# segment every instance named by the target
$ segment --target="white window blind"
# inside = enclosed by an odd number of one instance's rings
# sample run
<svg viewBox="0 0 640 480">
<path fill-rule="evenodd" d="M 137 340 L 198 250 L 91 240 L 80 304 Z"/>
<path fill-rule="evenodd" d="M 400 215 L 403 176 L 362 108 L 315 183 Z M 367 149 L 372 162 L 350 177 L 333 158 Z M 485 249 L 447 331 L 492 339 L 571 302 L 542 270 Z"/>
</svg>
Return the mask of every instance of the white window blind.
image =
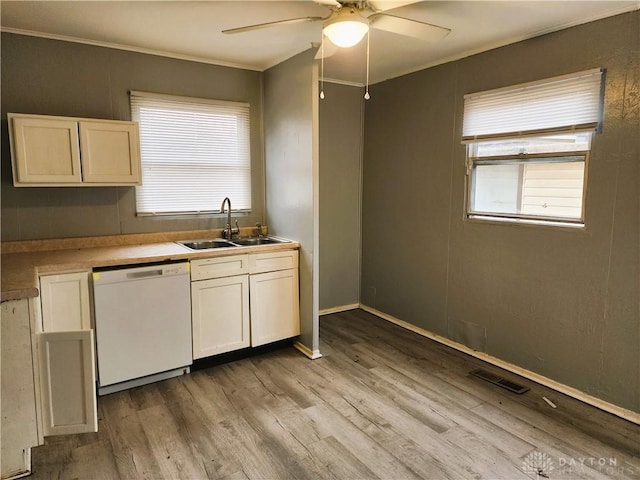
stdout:
<svg viewBox="0 0 640 480">
<path fill-rule="evenodd" d="M 467 143 L 482 140 L 529 135 L 538 135 L 556 132 L 596 130 L 601 117 L 601 82 L 602 72 L 599 68 L 564 76 L 482 92 L 464 95 L 463 143 Z"/>
<path fill-rule="evenodd" d="M 234 211 L 251 209 L 251 177 L 249 104 L 136 92 L 130 92 L 132 119 L 139 123 L 142 164 L 142 186 L 136 188 L 136 206 L 138 214 L 176 214 L 218 212 L 224 197 L 230 197 Z"/>
</svg>

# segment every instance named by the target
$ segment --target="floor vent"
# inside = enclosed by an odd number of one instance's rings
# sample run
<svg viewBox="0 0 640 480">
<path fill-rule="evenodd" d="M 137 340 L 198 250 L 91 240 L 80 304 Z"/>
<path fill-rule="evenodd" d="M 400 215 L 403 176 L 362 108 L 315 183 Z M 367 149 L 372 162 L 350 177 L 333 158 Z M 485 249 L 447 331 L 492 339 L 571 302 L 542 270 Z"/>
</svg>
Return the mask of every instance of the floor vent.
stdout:
<svg viewBox="0 0 640 480">
<path fill-rule="evenodd" d="M 518 384 L 503 378 L 499 376 L 482 369 L 477 369 L 470 372 L 471 374 L 496 385 L 506 389 L 514 393 L 519 394 L 525 393 L 529 388 Z"/>
</svg>

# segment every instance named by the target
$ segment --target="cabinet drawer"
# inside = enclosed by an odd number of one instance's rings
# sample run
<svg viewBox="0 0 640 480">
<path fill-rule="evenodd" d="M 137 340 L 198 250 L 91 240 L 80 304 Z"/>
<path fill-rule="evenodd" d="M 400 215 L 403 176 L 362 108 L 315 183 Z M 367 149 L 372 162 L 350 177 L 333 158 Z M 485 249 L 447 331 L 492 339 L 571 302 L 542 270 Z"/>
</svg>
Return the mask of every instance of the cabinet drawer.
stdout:
<svg viewBox="0 0 640 480">
<path fill-rule="evenodd" d="M 251 254 L 249 256 L 249 271 L 251 274 L 290 269 L 298 269 L 298 250 L 282 250 L 280 251 Z"/>
<path fill-rule="evenodd" d="M 213 278 L 219 278 L 249 273 L 249 255 L 234 255 L 232 256 L 218 257 L 205 259 L 191 260 L 191 277 L 192 281 L 203 280 Z"/>
</svg>

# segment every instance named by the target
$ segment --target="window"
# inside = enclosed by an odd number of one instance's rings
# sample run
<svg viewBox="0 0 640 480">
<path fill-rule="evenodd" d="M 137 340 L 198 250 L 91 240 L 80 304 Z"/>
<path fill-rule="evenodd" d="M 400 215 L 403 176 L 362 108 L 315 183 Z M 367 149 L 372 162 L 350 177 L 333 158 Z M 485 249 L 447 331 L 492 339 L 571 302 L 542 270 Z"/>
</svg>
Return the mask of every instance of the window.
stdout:
<svg viewBox="0 0 640 480">
<path fill-rule="evenodd" d="M 467 144 L 467 173 L 468 177 L 467 216 L 471 218 L 540 223 L 583 224 L 587 166 L 592 136 L 600 127 L 602 89 L 601 80 L 602 72 L 598 69 L 532 83 L 472 94 L 465 96 L 463 131 L 463 143 Z"/>
<path fill-rule="evenodd" d="M 132 120 L 139 122 L 142 165 L 142 186 L 136 188 L 136 208 L 139 215 L 191 214 L 219 212 L 224 197 L 232 198 L 233 211 L 249 211 L 251 207 L 251 181 L 249 105 L 245 103 L 229 102 L 162 95 L 138 92 L 131 92 Z"/>
</svg>

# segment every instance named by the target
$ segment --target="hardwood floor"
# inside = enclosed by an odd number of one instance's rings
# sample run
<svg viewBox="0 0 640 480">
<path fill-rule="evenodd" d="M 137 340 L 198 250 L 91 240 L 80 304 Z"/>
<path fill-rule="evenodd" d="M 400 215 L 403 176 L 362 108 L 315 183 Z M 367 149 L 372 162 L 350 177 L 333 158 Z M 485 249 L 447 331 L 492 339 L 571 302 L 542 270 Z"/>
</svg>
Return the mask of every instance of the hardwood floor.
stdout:
<svg viewBox="0 0 640 480">
<path fill-rule="evenodd" d="M 121 479 L 438 479 L 601 478 L 640 479 L 640 427 L 429 340 L 359 310 L 321 317 L 321 359 L 311 361 L 289 348 L 211 368 L 154 384 L 99 398 L 99 433 L 48 438 L 45 445 L 32 450 L 34 478 Z M 531 388 L 526 394 L 517 395 L 468 374 L 479 366 Z M 549 398 L 558 408 L 550 407 L 541 397 Z"/>
</svg>

